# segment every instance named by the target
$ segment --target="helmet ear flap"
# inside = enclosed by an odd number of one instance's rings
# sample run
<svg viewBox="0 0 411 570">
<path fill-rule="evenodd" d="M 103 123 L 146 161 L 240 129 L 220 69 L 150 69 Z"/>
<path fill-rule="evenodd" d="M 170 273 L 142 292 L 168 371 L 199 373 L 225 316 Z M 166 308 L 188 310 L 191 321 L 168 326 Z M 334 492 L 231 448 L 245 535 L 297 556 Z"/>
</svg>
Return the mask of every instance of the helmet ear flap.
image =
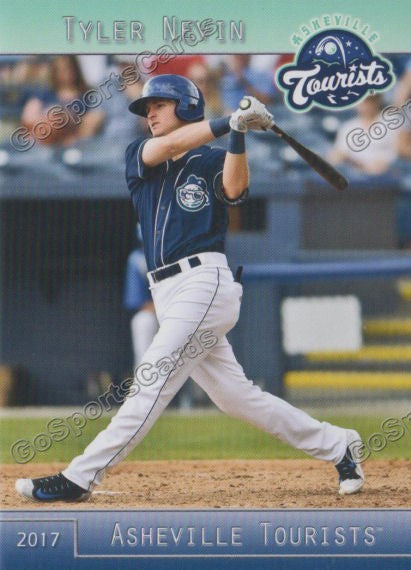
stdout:
<svg viewBox="0 0 411 570">
<path fill-rule="evenodd" d="M 201 91 L 197 88 L 197 93 L 183 94 L 178 102 L 175 110 L 177 117 L 182 120 L 194 122 L 202 120 L 204 117 L 204 100 Z"/>
</svg>

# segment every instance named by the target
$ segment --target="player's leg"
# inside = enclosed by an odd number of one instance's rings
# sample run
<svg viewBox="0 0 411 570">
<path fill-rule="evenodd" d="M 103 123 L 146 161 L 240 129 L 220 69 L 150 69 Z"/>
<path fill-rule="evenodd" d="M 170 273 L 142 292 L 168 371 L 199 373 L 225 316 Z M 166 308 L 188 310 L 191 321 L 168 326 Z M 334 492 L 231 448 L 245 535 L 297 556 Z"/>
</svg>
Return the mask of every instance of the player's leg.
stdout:
<svg viewBox="0 0 411 570">
<path fill-rule="evenodd" d="M 200 285 L 196 278 L 175 279 L 167 286 L 157 288 L 153 294 L 160 325 L 159 329 L 136 371 L 136 380 L 132 387 L 137 393 L 126 400 L 107 428 L 85 449 L 84 453 L 73 460 L 64 472 L 65 476 L 79 485 L 89 487 L 101 481 L 106 469 L 117 464 L 143 439 L 167 405 L 180 389 L 192 371 L 215 345 L 218 337 L 223 336 L 233 325 L 238 315 L 238 307 L 224 312 L 223 308 L 228 302 L 230 290 L 222 286 L 222 280 L 217 269 L 213 268 L 202 272 L 203 278 Z M 203 336 L 210 331 L 216 335 L 214 342 L 210 344 L 208 336 Z"/>
<path fill-rule="evenodd" d="M 120 462 L 145 436 L 161 413 L 183 384 L 192 371 L 235 323 L 238 317 L 240 304 L 238 290 L 231 286 L 223 271 L 216 268 L 209 268 L 185 278 L 173 278 L 168 285 L 157 289 L 154 296 L 160 323 L 160 328 L 137 370 L 135 382 L 132 386 L 135 395 L 128 397 L 106 429 L 99 433 L 81 455 L 75 458 L 63 473 L 65 479 L 84 491 L 88 491 L 101 481 L 106 470 Z M 43 478 L 33 493 L 33 480 L 22 479 L 17 486 L 18 491 L 26 497 L 37 498 L 50 496 L 50 500 L 57 500 L 49 486 L 48 478 Z M 53 486 L 62 487 L 62 481 L 53 478 Z M 62 500 L 70 500 L 65 494 Z"/>
<path fill-rule="evenodd" d="M 224 336 L 210 353 L 191 374 L 192 378 L 206 391 L 214 403 L 223 411 L 229 415 L 247 421 L 296 448 L 319 459 L 329 461 L 337 465 L 345 461 L 348 446 L 355 441 L 357 446 L 361 444 L 360 436 L 353 430 L 348 430 L 328 423 L 319 421 L 280 398 L 262 390 L 246 377 L 242 368 L 236 359 L 231 346 Z M 356 480 L 351 483 L 340 484 L 340 492 L 355 492 L 361 488 L 364 478 L 361 468 L 358 464 L 351 469 L 358 470 L 358 478 L 351 472 Z"/>
<path fill-rule="evenodd" d="M 128 455 L 132 450 L 146 435 L 169 402 L 183 385 L 189 373 L 173 364 L 172 360 L 165 362 L 168 354 L 180 354 L 181 349 L 187 341 L 188 328 L 181 328 L 178 323 L 170 321 L 161 326 L 151 345 L 143 357 L 143 361 L 136 371 L 138 378 L 130 379 L 132 383 L 129 395 L 105 429 L 101 431 L 85 449 L 82 454 L 75 457 L 61 474 L 37 479 L 19 479 L 16 483 L 16 489 L 23 496 L 30 499 L 44 501 L 63 500 L 67 501 L 87 499 L 94 486 L 101 482 L 107 469 L 113 467 Z M 168 369 L 167 375 L 160 373 Z M 158 363 L 162 360 L 162 368 Z M 50 479 L 53 486 L 49 484 Z M 176 342 L 171 343 L 170 339 Z"/>
</svg>

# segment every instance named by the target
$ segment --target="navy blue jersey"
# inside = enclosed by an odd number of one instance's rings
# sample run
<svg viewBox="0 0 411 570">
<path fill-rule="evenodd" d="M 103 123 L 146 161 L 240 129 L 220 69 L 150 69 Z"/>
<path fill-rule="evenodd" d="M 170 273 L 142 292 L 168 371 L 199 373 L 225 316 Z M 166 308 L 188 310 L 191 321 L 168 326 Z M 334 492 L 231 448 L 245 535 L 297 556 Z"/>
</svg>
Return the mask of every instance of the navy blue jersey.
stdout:
<svg viewBox="0 0 411 570">
<path fill-rule="evenodd" d="M 148 271 L 175 262 L 184 257 L 207 251 L 224 252 L 228 217 L 227 204 L 238 205 L 246 199 L 247 191 L 237 200 L 230 200 L 225 197 L 222 187 L 222 173 L 226 150 L 205 145 L 189 151 L 177 161 L 169 160 L 154 167 L 144 166 L 142 159 L 142 149 L 148 139 L 138 138 L 126 149 L 126 179 L 141 226 Z"/>
</svg>

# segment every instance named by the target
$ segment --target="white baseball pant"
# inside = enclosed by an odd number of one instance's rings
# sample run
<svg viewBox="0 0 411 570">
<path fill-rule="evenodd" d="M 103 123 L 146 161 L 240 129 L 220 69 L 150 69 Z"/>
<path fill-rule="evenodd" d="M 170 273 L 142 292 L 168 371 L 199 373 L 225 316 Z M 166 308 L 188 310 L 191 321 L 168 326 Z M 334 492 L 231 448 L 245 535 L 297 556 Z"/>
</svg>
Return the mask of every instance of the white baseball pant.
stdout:
<svg viewBox="0 0 411 570">
<path fill-rule="evenodd" d="M 224 254 L 210 252 L 199 254 L 201 265 L 152 285 L 151 290 L 160 327 L 136 372 L 131 395 L 127 398 L 109 424 L 63 472 L 66 477 L 83 488 L 91 489 L 102 481 L 106 470 L 117 464 L 143 439 L 167 405 L 190 376 L 201 386 L 220 409 L 231 416 L 245 420 L 314 457 L 337 463 L 344 457 L 350 436 L 349 430 L 316 420 L 278 397 L 262 390 L 247 379 L 225 336 L 238 320 L 243 286 L 235 282 Z M 187 258 L 179 261 L 183 267 L 189 269 Z"/>
</svg>

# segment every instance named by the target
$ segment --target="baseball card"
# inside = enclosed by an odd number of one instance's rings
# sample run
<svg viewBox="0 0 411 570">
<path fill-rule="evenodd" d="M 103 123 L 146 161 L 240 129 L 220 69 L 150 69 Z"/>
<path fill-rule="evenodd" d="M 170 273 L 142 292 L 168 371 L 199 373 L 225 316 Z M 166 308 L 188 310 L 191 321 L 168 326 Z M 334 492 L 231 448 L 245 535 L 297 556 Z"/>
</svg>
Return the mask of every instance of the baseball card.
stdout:
<svg viewBox="0 0 411 570">
<path fill-rule="evenodd" d="M 411 381 L 411 15 L 407 2 L 302 1 L 258 0 L 155 2 L 31 1 L 0 2 L 0 380 L 1 568 L 86 568 L 408 568 L 410 563 Z"/>
</svg>

